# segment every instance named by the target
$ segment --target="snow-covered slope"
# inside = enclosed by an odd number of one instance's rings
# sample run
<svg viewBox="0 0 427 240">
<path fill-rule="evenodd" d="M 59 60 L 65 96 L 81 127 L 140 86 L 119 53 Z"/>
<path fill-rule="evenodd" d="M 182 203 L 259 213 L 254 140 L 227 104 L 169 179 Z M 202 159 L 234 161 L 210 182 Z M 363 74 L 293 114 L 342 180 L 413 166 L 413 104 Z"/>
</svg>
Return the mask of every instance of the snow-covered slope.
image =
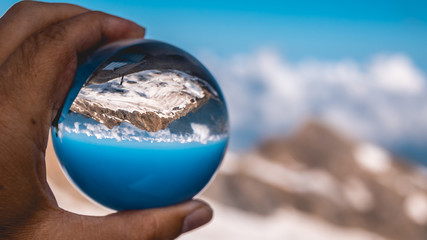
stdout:
<svg viewBox="0 0 427 240">
<path fill-rule="evenodd" d="M 134 73 L 124 76 L 123 81 L 121 77 L 112 79 L 107 82 L 88 84 L 81 89 L 79 94 L 71 107 L 71 111 L 87 116 L 103 124 L 109 128 L 119 125 L 123 122 L 128 122 L 141 129 L 151 132 L 155 132 L 166 128 L 171 122 L 184 116 L 188 113 L 196 110 L 206 103 L 211 98 L 217 94 L 206 82 L 198 78 L 176 70 L 145 70 L 145 71 Z"/>
<path fill-rule="evenodd" d="M 422 240 L 427 239 L 427 172 L 425 167 L 411 164 L 394 156 L 381 147 L 365 142 L 353 141 L 316 122 L 311 122 L 287 138 L 270 139 L 254 150 L 245 154 L 229 154 L 225 160 L 220 173 L 205 194 L 216 201 L 268 219 L 284 209 L 294 209 L 300 213 L 329 223 L 342 229 L 362 229 L 388 239 L 401 239 Z M 319 236 L 299 239 L 322 239 L 325 237 Z M 307 221 L 307 231 L 312 231 Z M 344 237 L 334 239 L 348 239 Z"/>
</svg>

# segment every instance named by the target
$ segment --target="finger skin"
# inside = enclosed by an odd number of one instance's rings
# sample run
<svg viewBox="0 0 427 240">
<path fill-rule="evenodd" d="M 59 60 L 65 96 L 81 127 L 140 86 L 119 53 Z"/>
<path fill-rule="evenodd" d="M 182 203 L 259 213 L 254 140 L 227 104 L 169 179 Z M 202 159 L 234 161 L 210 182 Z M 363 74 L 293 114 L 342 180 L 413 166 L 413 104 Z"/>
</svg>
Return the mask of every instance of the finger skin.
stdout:
<svg viewBox="0 0 427 240">
<path fill-rule="evenodd" d="M 33 1 L 21 1 L 12 6 L 4 15 L 0 20 L 0 36 L 2 40 L 2 44 L 0 46 L 0 64 L 2 64 L 7 58 L 13 52 L 30 36 L 49 26 L 83 13 L 90 10 L 75 5 L 59 3 L 51 4 Z"/>
<path fill-rule="evenodd" d="M 44 154 L 46 148 L 49 130 L 55 111 L 64 99 L 72 82 L 78 63 L 78 58 L 102 44 L 112 41 L 131 38 L 140 38 L 144 36 L 144 29 L 129 21 L 100 12 L 86 12 L 50 26 L 26 39 L 0 68 L 0 111 L 5 114 L 0 115 L 0 186 L 0 230 L 6 225 L 18 227 L 25 225 L 26 221 L 35 215 L 37 210 L 46 208 L 50 209 L 56 204 L 46 182 Z"/>
<path fill-rule="evenodd" d="M 46 220 L 42 226 L 36 217 L 30 227 L 18 234 L 19 239 L 28 239 L 31 235 L 32 239 L 64 239 L 83 240 L 87 239 L 96 240 L 115 240 L 119 239 L 128 240 L 165 240 L 174 239 L 183 233 L 183 226 L 187 216 L 196 211 L 203 209 L 207 211 L 207 216 L 197 225 L 199 226 L 209 221 L 212 217 L 212 210 L 207 203 L 200 200 L 194 200 L 169 207 L 145 210 L 141 210 L 125 211 L 112 214 L 105 217 L 99 217 L 81 216 L 62 211 L 50 212 L 45 214 Z"/>
<path fill-rule="evenodd" d="M 143 28 L 129 21 L 100 12 L 87 11 L 43 27 L 39 30 L 27 36 L 25 40 L 8 56 L 0 69 L 0 112 L 9 114 L 0 114 L 0 239 L 143 239 L 174 239 L 184 231 L 188 231 L 204 224 L 212 218 L 212 209 L 204 202 L 196 200 L 164 208 L 136 211 L 124 211 L 104 217 L 93 217 L 77 215 L 60 209 L 57 205 L 46 182 L 44 155 L 46 147 L 49 128 L 57 110 L 64 100 L 73 80 L 79 61 L 96 48 L 109 42 L 125 39 L 143 37 L 145 32 Z M 1 57 L 7 54 L 0 52 Z"/>
<path fill-rule="evenodd" d="M 88 51 L 108 42 L 131 38 L 142 38 L 146 30 L 132 22 L 100 12 L 87 12 L 51 26 L 27 39 L 11 56 L 9 60 L 0 68 L 4 78 L 13 78 L 13 81 L 0 81 L 0 94 L 8 100 L 14 102 L 12 111 L 17 114 L 16 118 L 22 121 L 22 126 L 27 126 L 31 129 L 23 129 L 27 133 L 34 133 L 32 137 L 37 138 L 47 132 L 51 122 L 60 106 L 64 100 L 73 80 L 78 63 L 78 59 Z M 34 121 L 42 124 L 41 132 L 34 132 Z M 42 148 L 46 148 L 47 138 L 40 143 Z M 20 73 L 20 77 L 16 77 L 16 73 Z"/>
</svg>

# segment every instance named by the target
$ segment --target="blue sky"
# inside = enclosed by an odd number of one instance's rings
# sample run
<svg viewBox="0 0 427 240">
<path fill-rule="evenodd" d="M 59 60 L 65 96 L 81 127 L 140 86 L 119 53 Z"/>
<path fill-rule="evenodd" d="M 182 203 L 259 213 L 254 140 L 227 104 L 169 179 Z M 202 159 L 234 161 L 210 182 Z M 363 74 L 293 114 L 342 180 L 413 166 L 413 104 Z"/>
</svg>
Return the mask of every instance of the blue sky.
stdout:
<svg viewBox="0 0 427 240">
<path fill-rule="evenodd" d="M 353 1 L 340 1 L 336 0 L 318 1 L 312 0 L 274 1 L 270 0 L 258 1 L 227 1 L 223 0 L 209 1 L 159 1 L 123 0 L 119 1 L 107 0 L 93 0 L 89 1 L 71 0 L 67 2 L 118 15 L 132 20 L 147 27 L 147 37 L 166 41 L 179 46 L 194 54 L 207 50 L 223 56 L 249 52 L 264 46 L 275 48 L 292 60 L 310 57 L 325 59 L 335 59 L 350 58 L 363 60 L 379 52 L 400 52 L 408 54 L 422 70 L 427 70 L 427 49 L 424 45 L 427 40 L 427 1 L 418 0 L 400 1 L 369 0 Z M 16 1 L 4 0 L 0 3 L 1 13 Z"/>
<path fill-rule="evenodd" d="M 270 0 L 256 1 L 198 1 L 90 0 L 92 1 L 72 0 L 66 1 L 133 20 L 147 28 L 147 37 L 168 42 L 180 47 L 201 58 L 216 77 L 223 89 L 229 108 L 231 123 L 232 147 L 264 138 L 267 133 L 281 134 L 312 117 L 319 118 L 354 136 L 369 140 L 393 149 L 403 154 L 414 156 L 422 161 L 427 159 L 427 99 L 427 1 L 423 0 L 374 0 L 344 1 L 332 0 L 320 1 L 312 0 L 274 1 Z M 2 0 L 0 4 L 0 13 L 4 13 L 16 1 Z"/>
</svg>

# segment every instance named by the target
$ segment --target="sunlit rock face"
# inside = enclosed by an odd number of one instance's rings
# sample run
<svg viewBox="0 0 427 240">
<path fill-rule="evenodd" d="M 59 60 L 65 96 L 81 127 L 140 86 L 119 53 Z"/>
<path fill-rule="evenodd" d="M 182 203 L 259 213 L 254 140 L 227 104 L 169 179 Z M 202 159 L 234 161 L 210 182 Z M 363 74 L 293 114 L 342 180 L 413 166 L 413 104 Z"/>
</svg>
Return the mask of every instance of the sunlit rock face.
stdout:
<svg viewBox="0 0 427 240">
<path fill-rule="evenodd" d="M 149 208 L 170 205 L 191 199 L 195 195 L 206 185 L 222 160 L 228 141 L 228 116 L 224 99 L 216 81 L 203 65 L 191 56 L 180 49 L 164 43 L 150 40 L 140 40 L 117 51 L 98 66 L 87 78 L 69 108 L 66 117 L 58 122 L 52 132 L 55 150 L 65 170 L 80 189 L 97 202 L 116 210 Z M 84 67 L 98 60 L 89 59 Z"/>
<path fill-rule="evenodd" d="M 71 111 L 87 116 L 103 124 L 109 128 L 119 125 L 124 122 L 128 122 L 141 129 L 150 132 L 154 132 L 165 129 L 171 122 L 184 116 L 191 112 L 195 112 L 209 100 L 217 95 L 209 85 L 201 79 L 189 75 L 183 72 L 175 70 L 147 70 L 141 72 L 130 74 L 129 75 L 112 79 L 104 83 L 89 83 L 81 89 L 79 94 L 71 107 Z"/>
</svg>

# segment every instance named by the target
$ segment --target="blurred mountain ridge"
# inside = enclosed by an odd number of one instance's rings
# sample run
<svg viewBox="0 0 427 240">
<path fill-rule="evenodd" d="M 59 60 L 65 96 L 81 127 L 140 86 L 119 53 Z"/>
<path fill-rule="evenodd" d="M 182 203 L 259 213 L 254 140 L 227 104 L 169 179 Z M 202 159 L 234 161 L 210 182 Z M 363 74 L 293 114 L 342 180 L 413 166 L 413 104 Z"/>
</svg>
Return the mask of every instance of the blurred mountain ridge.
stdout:
<svg viewBox="0 0 427 240">
<path fill-rule="evenodd" d="M 284 208 L 291 208 L 324 220 L 339 227 L 362 229 L 379 235 L 388 239 L 427 239 L 427 172 L 425 168 L 397 158 L 378 146 L 368 143 L 351 140 L 318 122 L 310 121 L 289 137 L 267 140 L 252 152 L 226 158 L 220 172 L 205 194 L 207 196 L 226 205 L 267 217 Z"/>
</svg>

